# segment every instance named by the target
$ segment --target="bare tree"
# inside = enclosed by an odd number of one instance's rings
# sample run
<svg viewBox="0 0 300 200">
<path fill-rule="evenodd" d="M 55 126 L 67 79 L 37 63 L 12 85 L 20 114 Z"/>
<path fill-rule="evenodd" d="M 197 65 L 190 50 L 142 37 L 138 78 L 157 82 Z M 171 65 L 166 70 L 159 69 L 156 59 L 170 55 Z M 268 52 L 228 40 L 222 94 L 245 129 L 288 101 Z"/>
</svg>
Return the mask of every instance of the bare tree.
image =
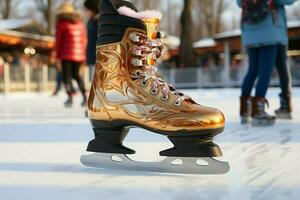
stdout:
<svg viewBox="0 0 300 200">
<path fill-rule="evenodd" d="M 179 36 L 180 34 L 180 14 L 182 11 L 182 6 L 180 3 L 182 2 L 176 2 L 169 0 L 167 0 L 167 3 L 164 11 L 163 9 L 162 11 L 164 15 L 164 21 L 163 19 L 164 25 L 164 30 L 167 30 L 168 34 Z"/>
<path fill-rule="evenodd" d="M 1 9 L 0 9 L 2 16 L 3 19 L 8 19 L 10 17 L 12 6 L 12 0 L 2 0 L 0 3 L 0 5 Z"/>
<path fill-rule="evenodd" d="M 201 29 L 202 33 L 199 33 L 203 36 L 211 36 L 222 31 L 223 26 L 222 23 L 222 15 L 223 13 L 227 8 L 230 2 L 228 3 L 227 1 L 223 0 L 203 0 L 199 1 L 194 1 L 196 9 L 197 10 L 194 10 L 196 13 L 198 25 L 199 27 L 201 24 Z"/>
<path fill-rule="evenodd" d="M 169 34 L 178 35 L 180 34 L 180 26 L 177 26 L 177 25 L 179 21 L 179 15 L 182 9 L 180 3 L 170 0 L 160 1 L 162 0 L 131 0 L 131 2 L 135 5 L 138 10 L 150 10 L 154 9 L 160 11 L 163 15 L 163 19 L 160 23 L 160 30 L 165 31 Z"/>
<path fill-rule="evenodd" d="M 32 0 L 35 2 L 37 10 L 41 13 L 44 19 L 43 21 L 45 22 L 46 30 L 47 34 L 51 35 L 53 32 L 55 15 L 56 13 L 55 8 L 56 8 L 64 2 L 71 2 L 75 7 L 76 8 L 80 9 L 83 4 L 83 1 L 85 0 Z"/>
<path fill-rule="evenodd" d="M 180 67 L 189 67 L 195 65 L 194 52 L 192 45 L 192 34 L 193 28 L 192 30 L 193 25 L 192 18 L 192 0 L 184 0 L 184 8 L 183 8 L 180 21 L 181 21 L 181 35 L 180 54 L 180 60 L 179 58 Z"/>
<path fill-rule="evenodd" d="M 146 10 L 158 8 L 161 2 L 160 0 L 132 0 L 131 2 L 140 10 Z"/>
<path fill-rule="evenodd" d="M 147 9 L 151 9 L 152 7 L 153 0 L 152 1 L 150 0 L 144 0 L 143 3 L 143 10 Z"/>
<path fill-rule="evenodd" d="M 46 21 L 46 30 L 47 34 L 51 34 L 52 32 L 52 24 L 53 18 L 52 14 L 53 0 L 35 0 L 37 8 L 42 14 L 44 18 Z"/>
</svg>

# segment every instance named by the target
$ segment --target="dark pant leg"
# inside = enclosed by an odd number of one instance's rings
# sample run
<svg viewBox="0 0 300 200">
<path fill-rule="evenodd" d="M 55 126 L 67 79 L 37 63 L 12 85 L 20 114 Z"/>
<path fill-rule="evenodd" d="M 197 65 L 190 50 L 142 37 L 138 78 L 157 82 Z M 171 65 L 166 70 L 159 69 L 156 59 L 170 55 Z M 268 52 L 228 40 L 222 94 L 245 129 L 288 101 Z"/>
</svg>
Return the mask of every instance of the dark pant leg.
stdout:
<svg viewBox="0 0 300 200">
<path fill-rule="evenodd" d="M 62 77 L 62 71 L 60 70 L 56 70 L 56 88 L 54 94 L 58 93 L 61 89 L 63 80 Z"/>
<path fill-rule="evenodd" d="M 257 48 L 250 48 L 248 49 L 249 65 L 248 70 L 246 75 L 243 81 L 242 86 L 242 92 L 241 96 L 251 96 L 251 92 L 255 81 L 257 77 L 258 71 L 258 65 L 259 53 L 259 49 Z"/>
<path fill-rule="evenodd" d="M 273 67 L 275 63 L 275 59 L 277 47 L 276 45 L 267 45 L 269 46 L 264 46 L 259 48 L 259 62 L 258 77 L 258 81 L 256 87 L 256 92 L 255 96 L 261 97 L 265 97 L 268 89 L 271 78 L 272 72 Z"/>
<path fill-rule="evenodd" d="M 61 71 L 57 71 L 57 91 L 59 91 L 61 89 L 62 85 L 62 72 Z"/>
<path fill-rule="evenodd" d="M 72 84 L 72 63 L 69 61 L 62 61 L 62 78 L 65 85 L 66 90 L 68 95 L 70 96 L 75 91 Z"/>
<path fill-rule="evenodd" d="M 280 84 L 281 92 L 282 96 L 286 98 L 290 96 L 291 90 L 291 73 L 288 67 L 287 62 L 286 46 L 282 45 L 277 45 L 277 50 L 275 64 L 278 74 L 280 82 Z"/>
<path fill-rule="evenodd" d="M 85 92 L 86 92 L 84 83 L 82 78 L 81 78 L 79 73 L 81 64 L 77 62 L 72 62 L 72 76 L 76 81 L 83 96 L 84 95 L 85 97 Z"/>
</svg>

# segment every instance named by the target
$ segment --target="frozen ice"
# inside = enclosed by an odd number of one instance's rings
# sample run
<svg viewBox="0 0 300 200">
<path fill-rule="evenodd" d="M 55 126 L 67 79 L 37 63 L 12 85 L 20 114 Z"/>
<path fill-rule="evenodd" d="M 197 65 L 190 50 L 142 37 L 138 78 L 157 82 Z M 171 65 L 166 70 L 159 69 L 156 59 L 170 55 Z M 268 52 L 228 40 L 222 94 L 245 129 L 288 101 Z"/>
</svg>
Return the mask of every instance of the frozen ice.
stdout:
<svg viewBox="0 0 300 200">
<path fill-rule="evenodd" d="M 62 199 L 84 200 L 115 199 L 123 200 L 140 198 L 144 200 L 161 199 L 175 199 L 240 200 L 300 200 L 300 109 L 299 105 L 300 95 L 300 89 L 296 88 L 293 92 L 294 111 L 292 121 L 277 120 L 276 126 L 265 128 L 253 127 L 239 124 L 238 111 L 239 89 L 187 90 L 183 91 L 204 105 L 217 107 L 226 113 L 226 127 L 224 133 L 218 136 L 215 142 L 221 146 L 224 156 L 217 159 L 230 162 L 231 171 L 224 175 L 193 175 L 163 174 L 86 168 L 80 164 L 80 155 L 86 153 L 85 149 L 88 142 L 93 136 L 89 122 L 84 116 L 84 108 L 80 107 L 81 96 L 76 97 L 74 108 L 70 109 L 63 108 L 63 101 L 67 98 L 63 93 L 56 97 L 49 97 L 49 94 L 21 93 L 14 93 L 0 96 L 0 199 L 15 200 L 30 200 L 41 199 L 45 200 Z M 167 138 L 141 129 L 136 128 L 131 130 L 125 142 L 128 147 L 135 149 L 137 153 L 130 157 L 135 160 L 146 161 L 159 160 L 158 151 L 171 147 Z M 278 89 L 271 89 L 268 93 L 270 104 L 269 112 L 273 113 L 274 109 L 278 107 Z"/>
</svg>

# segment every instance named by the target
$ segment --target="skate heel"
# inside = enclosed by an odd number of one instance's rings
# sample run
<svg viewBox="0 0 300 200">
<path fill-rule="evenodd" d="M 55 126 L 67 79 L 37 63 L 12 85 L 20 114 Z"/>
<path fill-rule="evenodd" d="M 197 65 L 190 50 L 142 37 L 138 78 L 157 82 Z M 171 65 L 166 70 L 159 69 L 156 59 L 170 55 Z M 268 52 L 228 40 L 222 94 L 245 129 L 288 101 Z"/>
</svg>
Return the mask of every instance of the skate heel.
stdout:
<svg viewBox="0 0 300 200">
<path fill-rule="evenodd" d="M 202 138 L 188 137 L 184 137 L 168 136 L 169 140 L 174 144 L 173 148 L 162 151 L 160 153 L 161 156 L 190 157 L 218 157 L 222 156 L 222 153 L 218 145 L 209 140 Z"/>
<path fill-rule="evenodd" d="M 102 121 L 91 120 L 91 121 L 93 128 L 94 126 L 93 131 L 95 135 L 95 139 L 91 140 L 88 145 L 87 147 L 87 151 L 94 152 L 110 153 L 123 154 L 133 154 L 136 152 L 135 151 L 124 146 L 122 143 L 129 131 L 128 129 L 124 128 L 116 128 L 112 127 L 110 122 Z"/>
</svg>

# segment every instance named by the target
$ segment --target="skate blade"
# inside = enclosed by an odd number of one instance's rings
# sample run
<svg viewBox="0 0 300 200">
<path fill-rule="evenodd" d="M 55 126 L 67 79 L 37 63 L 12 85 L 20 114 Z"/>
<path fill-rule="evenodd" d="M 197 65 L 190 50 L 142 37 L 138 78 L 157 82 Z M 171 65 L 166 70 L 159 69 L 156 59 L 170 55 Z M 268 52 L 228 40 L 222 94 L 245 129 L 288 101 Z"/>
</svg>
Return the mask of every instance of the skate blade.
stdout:
<svg viewBox="0 0 300 200">
<path fill-rule="evenodd" d="M 194 158 L 192 157 L 166 157 L 164 160 L 156 162 L 143 162 L 135 161 L 131 159 L 127 156 L 123 154 L 97 153 L 86 155 L 82 155 L 80 159 L 82 164 L 89 167 L 98 168 L 120 170 L 138 171 L 151 172 L 166 173 L 187 174 L 224 174 L 229 172 L 230 168 L 228 162 L 219 161 L 209 157 Z M 200 164 L 199 161 L 203 161 Z"/>
</svg>

